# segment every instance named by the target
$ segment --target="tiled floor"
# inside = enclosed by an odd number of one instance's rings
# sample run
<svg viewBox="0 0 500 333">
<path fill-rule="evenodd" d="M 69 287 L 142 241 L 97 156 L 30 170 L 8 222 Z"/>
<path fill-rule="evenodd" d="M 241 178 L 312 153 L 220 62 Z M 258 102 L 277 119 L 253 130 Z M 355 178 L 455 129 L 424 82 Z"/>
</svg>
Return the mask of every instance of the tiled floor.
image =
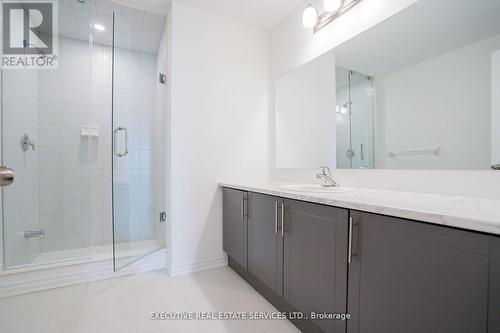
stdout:
<svg viewBox="0 0 500 333">
<path fill-rule="evenodd" d="M 190 321 L 172 320 L 154 321 L 149 319 L 150 312 L 233 311 L 257 311 L 272 312 L 277 310 L 264 299 L 232 270 L 225 267 L 173 278 L 168 277 L 163 271 L 136 275 L 67 287 L 8 298 L 0 299 L 0 332 L 5 333 L 47 332 L 54 333 L 87 333 L 172 332 L 204 332 L 235 332 L 239 333 L 250 332 L 299 332 L 292 324 L 285 320 L 239 321 Z"/>
</svg>

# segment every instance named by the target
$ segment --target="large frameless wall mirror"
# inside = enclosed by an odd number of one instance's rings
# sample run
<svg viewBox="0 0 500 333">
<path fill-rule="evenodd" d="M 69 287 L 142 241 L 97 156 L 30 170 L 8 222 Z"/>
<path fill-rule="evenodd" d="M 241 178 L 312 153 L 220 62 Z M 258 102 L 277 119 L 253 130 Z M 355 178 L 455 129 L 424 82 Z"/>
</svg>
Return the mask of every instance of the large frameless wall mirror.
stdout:
<svg viewBox="0 0 500 333">
<path fill-rule="evenodd" d="M 487 170 L 500 162 L 500 1 L 496 0 L 420 0 L 408 8 L 312 61 L 276 80 L 276 168 L 315 168 L 323 164 L 343 169 L 375 168 L 380 169 L 448 169 Z M 289 123 L 294 124 L 293 131 L 289 130 Z M 294 86 L 286 82 L 301 82 Z"/>
</svg>

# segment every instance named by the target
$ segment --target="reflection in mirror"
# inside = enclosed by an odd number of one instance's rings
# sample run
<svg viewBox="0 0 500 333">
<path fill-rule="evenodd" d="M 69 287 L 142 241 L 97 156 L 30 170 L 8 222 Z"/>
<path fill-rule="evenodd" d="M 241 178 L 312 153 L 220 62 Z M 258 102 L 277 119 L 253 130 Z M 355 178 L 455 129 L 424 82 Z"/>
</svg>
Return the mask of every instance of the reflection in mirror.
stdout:
<svg viewBox="0 0 500 333">
<path fill-rule="evenodd" d="M 322 165 L 334 166 L 336 162 L 335 135 L 335 67 L 333 54 L 327 54 L 276 80 L 275 85 L 276 111 L 276 164 L 278 168 L 316 168 Z"/>
<path fill-rule="evenodd" d="M 339 168 L 450 169 L 486 170 L 500 162 L 500 0 L 419 0 L 408 8 L 348 41 L 328 53 L 335 61 L 335 84 L 328 83 L 328 87 L 335 86 L 335 122 L 328 124 L 331 132 L 336 134 L 330 147 L 335 150 L 336 161 L 329 166 Z M 276 104 L 280 114 L 276 132 L 281 132 L 280 125 L 286 122 L 289 113 L 280 99 L 287 95 L 281 90 Z M 294 117 L 296 125 L 313 124 L 309 110 L 302 110 L 301 117 L 296 113 Z M 304 144 L 310 147 L 311 153 L 322 154 L 314 148 L 320 138 L 309 138 Z M 295 153 L 281 150 L 282 145 L 276 144 L 276 156 Z M 287 75 L 293 76 L 310 68 L 309 63 Z M 302 128 L 302 132 L 313 132 L 313 128 Z M 285 163 L 276 167 L 296 167 Z M 321 160 L 321 156 L 314 156 L 315 160 Z M 310 91 L 311 86 L 301 92 Z"/>
<path fill-rule="evenodd" d="M 336 130 L 337 168 L 347 169 L 356 168 L 374 168 L 373 140 L 373 81 L 371 77 L 366 75 L 349 70 L 336 65 Z"/>
</svg>

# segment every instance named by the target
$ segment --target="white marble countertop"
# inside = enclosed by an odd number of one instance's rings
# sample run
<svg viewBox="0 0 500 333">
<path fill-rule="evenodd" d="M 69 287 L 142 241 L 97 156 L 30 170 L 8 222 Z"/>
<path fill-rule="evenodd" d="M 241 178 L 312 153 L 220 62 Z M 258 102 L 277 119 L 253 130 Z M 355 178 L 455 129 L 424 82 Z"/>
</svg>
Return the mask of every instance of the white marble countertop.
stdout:
<svg viewBox="0 0 500 333">
<path fill-rule="evenodd" d="M 358 188 L 354 191 L 342 193 L 319 193 L 297 192 L 281 188 L 284 183 L 252 184 L 220 183 L 220 186 L 305 201 L 338 207 L 427 222 L 435 224 L 500 235 L 500 200 L 411 192 Z"/>
</svg>

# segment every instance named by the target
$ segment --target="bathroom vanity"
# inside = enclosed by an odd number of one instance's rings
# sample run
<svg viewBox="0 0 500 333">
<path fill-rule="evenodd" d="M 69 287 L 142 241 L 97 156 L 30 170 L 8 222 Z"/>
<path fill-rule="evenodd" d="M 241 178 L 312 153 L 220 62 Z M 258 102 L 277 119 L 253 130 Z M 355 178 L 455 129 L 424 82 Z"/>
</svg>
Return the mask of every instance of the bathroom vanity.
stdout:
<svg viewBox="0 0 500 333">
<path fill-rule="evenodd" d="M 228 254 L 230 266 L 280 311 L 325 314 L 350 314 L 350 320 L 319 320 L 291 318 L 292 322 L 304 332 L 367 332 L 371 333 L 404 332 L 454 332 L 500 332 L 500 221 L 498 201 L 427 194 L 359 189 L 353 192 L 329 194 L 293 192 L 274 185 L 248 186 L 221 184 L 223 188 L 223 229 L 224 251 Z"/>
</svg>

